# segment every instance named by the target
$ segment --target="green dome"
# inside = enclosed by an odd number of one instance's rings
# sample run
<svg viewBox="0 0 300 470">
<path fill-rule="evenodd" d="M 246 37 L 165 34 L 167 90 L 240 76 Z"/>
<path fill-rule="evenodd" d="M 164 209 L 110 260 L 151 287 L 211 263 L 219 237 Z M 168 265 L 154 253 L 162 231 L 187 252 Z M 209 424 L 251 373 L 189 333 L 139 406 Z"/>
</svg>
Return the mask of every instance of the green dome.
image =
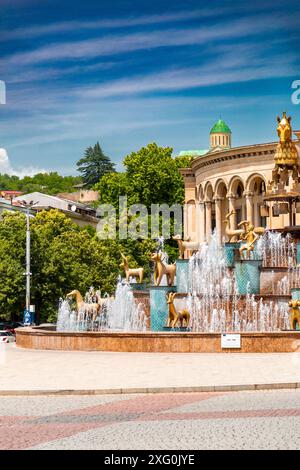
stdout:
<svg viewBox="0 0 300 470">
<path fill-rule="evenodd" d="M 231 133 L 231 131 L 227 124 L 221 119 L 219 119 L 213 127 L 210 132 L 210 134 L 217 133 Z"/>
</svg>

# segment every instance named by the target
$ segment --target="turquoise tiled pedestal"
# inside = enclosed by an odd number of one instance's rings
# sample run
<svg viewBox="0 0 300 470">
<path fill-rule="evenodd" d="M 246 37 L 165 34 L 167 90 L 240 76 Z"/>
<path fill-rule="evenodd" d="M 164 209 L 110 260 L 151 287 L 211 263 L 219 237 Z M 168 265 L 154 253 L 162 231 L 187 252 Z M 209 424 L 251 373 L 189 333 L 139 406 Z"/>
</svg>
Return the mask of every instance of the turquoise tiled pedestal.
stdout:
<svg viewBox="0 0 300 470">
<path fill-rule="evenodd" d="M 148 289 L 148 287 L 146 283 L 136 283 L 132 282 L 134 283 L 130 283 L 130 287 L 134 290 L 137 290 L 142 291 Z"/>
<path fill-rule="evenodd" d="M 225 243 L 224 248 L 224 253 L 226 264 L 229 267 L 233 267 L 234 265 L 235 250 L 239 249 L 240 245 L 240 243 Z"/>
<path fill-rule="evenodd" d="M 164 331 L 164 327 L 166 326 L 167 322 L 168 314 L 167 293 L 176 291 L 175 287 L 160 286 L 156 286 L 158 287 L 152 286 L 154 287 L 150 287 L 150 325 L 151 331 Z"/>
<path fill-rule="evenodd" d="M 262 264 L 262 260 L 241 260 L 235 262 L 235 272 L 238 294 L 260 294 L 260 268 Z"/>
<path fill-rule="evenodd" d="M 297 244 L 297 264 L 300 264 L 300 241 L 298 241 Z"/>
<path fill-rule="evenodd" d="M 176 263 L 176 280 L 177 292 L 180 293 L 186 293 L 190 291 L 189 282 L 189 260 L 177 260 Z"/>
<path fill-rule="evenodd" d="M 300 288 L 292 288 L 291 290 L 292 300 L 300 300 Z"/>
</svg>

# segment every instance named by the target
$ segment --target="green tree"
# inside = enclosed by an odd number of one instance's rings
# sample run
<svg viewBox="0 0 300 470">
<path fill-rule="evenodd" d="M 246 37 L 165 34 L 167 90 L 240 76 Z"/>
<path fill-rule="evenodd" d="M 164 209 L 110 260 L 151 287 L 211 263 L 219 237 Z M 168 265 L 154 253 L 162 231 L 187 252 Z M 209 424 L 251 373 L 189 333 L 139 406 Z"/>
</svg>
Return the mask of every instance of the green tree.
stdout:
<svg viewBox="0 0 300 470">
<path fill-rule="evenodd" d="M 121 251 L 127 255 L 132 266 L 144 266 L 148 277 L 150 273 L 149 264 L 150 255 L 154 248 L 154 243 L 150 240 L 137 241 L 125 240 L 121 243 L 116 240 L 100 240 L 94 231 L 82 229 L 59 211 L 53 210 L 39 212 L 31 221 L 31 241 L 32 301 L 36 306 L 37 320 L 42 322 L 56 320 L 59 299 L 75 288 L 84 294 L 92 284 L 103 292 L 114 293 L 118 275 L 122 274 L 119 267 L 121 260 Z M 26 222 L 24 214 L 5 212 L 0 224 L 0 319 L 20 319 L 25 306 L 25 280 L 24 275 L 25 265 Z"/>
<path fill-rule="evenodd" d="M 55 172 L 48 173 L 39 173 L 33 176 L 27 176 L 20 178 L 15 175 L 0 174 L 0 190 L 17 190 L 26 193 L 37 191 L 49 194 L 56 194 L 62 192 L 71 192 L 76 191 L 75 186 L 82 182 L 81 177 L 77 176 L 62 176 Z"/>
<path fill-rule="evenodd" d="M 89 146 L 85 151 L 84 157 L 80 159 L 77 163 L 78 171 L 81 173 L 83 181 L 89 189 L 95 184 L 100 181 L 103 176 L 104 175 L 115 171 L 115 166 L 112 162 L 109 157 L 104 154 L 98 141 L 94 146 L 95 147 Z"/>
<path fill-rule="evenodd" d="M 99 194 L 99 203 L 111 203 L 118 208 L 118 200 L 119 196 L 128 196 L 128 204 L 139 203 L 145 204 L 149 209 L 151 204 L 160 203 L 165 203 L 171 205 L 175 203 L 183 204 L 184 198 L 184 188 L 183 179 L 178 170 L 182 163 L 186 164 L 186 160 L 172 159 L 172 148 L 168 147 L 164 148 L 152 143 L 136 152 L 132 152 L 130 155 L 126 156 L 123 162 L 126 170 L 124 173 L 112 173 L 105 175 L 95 187 Z"/>
<path fill-rule="evenodd" d="M 164 148 L 159 146 L 155 143 L 151 143 L 137 152 L 133 152 L 124 159 L 128 183 L 132 195 L 136 202 L 140 202 L 149 207 L 153 204 L 158 203 L 165 203 L 171 205 L 174 203 L 182 203 L 184 198 L 183 181 L 172 155 L 173 148 L 168 147 Z"/>
</svg>

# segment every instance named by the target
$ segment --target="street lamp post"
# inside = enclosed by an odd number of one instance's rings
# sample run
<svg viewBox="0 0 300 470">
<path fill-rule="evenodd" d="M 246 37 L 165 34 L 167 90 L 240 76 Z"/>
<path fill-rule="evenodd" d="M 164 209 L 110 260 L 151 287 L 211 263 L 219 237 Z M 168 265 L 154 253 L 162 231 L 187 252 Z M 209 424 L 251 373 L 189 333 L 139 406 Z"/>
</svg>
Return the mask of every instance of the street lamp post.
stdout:
<svg viewBox="0 0 300 470">
<path fill-rule="evenodd" d="M 24 274 L 26 277 L 26 305 L 24 313 L 24 324 L 29 324 L 33 323 L 33 315 L 31 311 L 30 301 L 31 279 L 31 275 L 32 275 L 31 271 L 30 260 L 31 260 L 30 255 L 30 250 L 31 246 L 30 241 L 30 210 L 37 202 L 33 203 L 33 201 L 29 202 L 23 200 L 22 204 L 26 209 L 26 271 Z"/>
</svg>

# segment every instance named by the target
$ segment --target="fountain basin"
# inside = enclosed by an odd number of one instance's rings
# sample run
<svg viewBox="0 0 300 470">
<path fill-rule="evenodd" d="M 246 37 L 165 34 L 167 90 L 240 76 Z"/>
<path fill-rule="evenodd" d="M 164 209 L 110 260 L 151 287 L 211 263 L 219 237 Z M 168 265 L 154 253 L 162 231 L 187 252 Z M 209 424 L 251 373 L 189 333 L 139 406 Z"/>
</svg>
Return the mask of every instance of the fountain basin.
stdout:
<svg viewBox="0 0 300 470">
<path fill-rule="evenodd" d="M 37 327 L 27 327 L 16 330 L 16 341 L 17 347 L 29 349 L 50 350 L 131 352 L 187 353 L 219 353 L 223 352 L 234 353 L 238 352 L 247 353 L 259 353 L 300 352 L 300 331 L 258 332 L 241 332 L 241 349 L 221 349 L 221 333 L 183 332 L 115 332 L 110 331 L 90 332 L 59 332 Z"/>
</svg>

